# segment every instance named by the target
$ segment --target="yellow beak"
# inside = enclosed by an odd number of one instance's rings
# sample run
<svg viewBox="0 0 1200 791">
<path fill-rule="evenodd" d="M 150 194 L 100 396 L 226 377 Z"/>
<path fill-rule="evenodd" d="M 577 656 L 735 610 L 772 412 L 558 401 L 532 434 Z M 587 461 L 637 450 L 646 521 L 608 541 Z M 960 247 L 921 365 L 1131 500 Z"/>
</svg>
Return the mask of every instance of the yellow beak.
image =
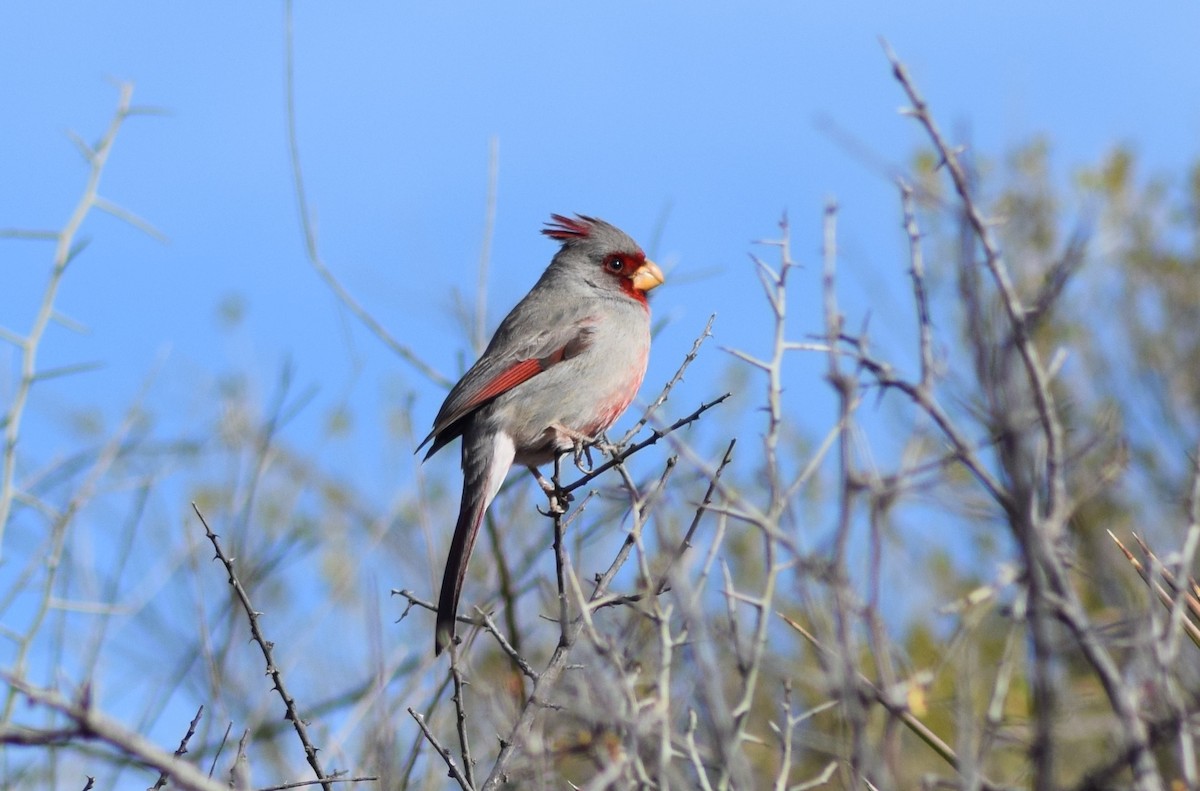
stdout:
<svg viewBox="0 0 1200 791">
<path fill-rule="evenodd" d="M 652 261 L 647 260 L 629 276 L 635 289 L 644 292 L 648 291 L 664 283 L 665 279 L 663 274 L 659 267 Z"/>
</svg>

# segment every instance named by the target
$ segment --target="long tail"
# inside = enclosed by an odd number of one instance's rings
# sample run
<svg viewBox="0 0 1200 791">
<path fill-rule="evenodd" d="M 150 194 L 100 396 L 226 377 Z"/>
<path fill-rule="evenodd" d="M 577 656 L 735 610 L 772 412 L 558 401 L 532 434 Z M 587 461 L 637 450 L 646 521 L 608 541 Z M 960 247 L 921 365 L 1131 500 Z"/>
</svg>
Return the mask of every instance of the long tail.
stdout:
<svg viewBox="0 0 1200 791">
<path fill-rule="evenodd" d="M 447 559 L 438 604 L 435 638 L 435 655 L 440 654 L 454 639 L 456 618 L 460 596 L 469 560 L 486 510 L 495 496 L 513 462 L 514 448 L 511 439 L 502 432 L 480 436 L 474 431 L 468 431 L 463 435 L 462 458 L 464 481 L 459 514 Z"/>
</svg>

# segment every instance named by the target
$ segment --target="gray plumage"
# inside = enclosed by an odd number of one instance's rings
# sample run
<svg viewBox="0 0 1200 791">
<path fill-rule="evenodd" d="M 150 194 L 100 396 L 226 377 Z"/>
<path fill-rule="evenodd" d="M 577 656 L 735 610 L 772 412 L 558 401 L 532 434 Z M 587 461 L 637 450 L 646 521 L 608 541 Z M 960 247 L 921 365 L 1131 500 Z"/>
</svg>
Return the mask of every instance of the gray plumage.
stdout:
<svg viewBox="0 0 1200 791">
<path fill-rule="evenodd" d="M 572 449 L 579 438 L 593 438 L 608 428 L 630 404 L 645 374 L 650 342 L 649 310 L 643 293 L 662 282 L 662 274 L 628 235 L 602 220 L 582 216 L 572 219 L 556 215 L 543 233 L 564 243 L 540 279 L 500 324 L 483 355 L 450 391 L 421 447 L 432 441 L 426 459 L 457 437 L 462 437 L 463 494 L 439 599 L 435 652 L 439 653 L 453 638 L 456 612 L 467 565 L 484 514 L 514 462 L 533 469 Z"/>
</svg>

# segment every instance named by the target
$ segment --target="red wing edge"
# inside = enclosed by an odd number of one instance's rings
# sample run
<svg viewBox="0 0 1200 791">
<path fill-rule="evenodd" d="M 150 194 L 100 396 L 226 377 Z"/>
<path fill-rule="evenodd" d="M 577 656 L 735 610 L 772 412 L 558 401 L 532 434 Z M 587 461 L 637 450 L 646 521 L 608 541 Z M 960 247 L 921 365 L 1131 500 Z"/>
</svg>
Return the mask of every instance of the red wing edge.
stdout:
<svg viewBox="0 0 1200 791">
<path fill-rule="evenodd" d="M 563 360 L 569 347 L 565 346 L 544 357 L 518 361 L 493 378 L 453 413 L 445 418 L 417 448 L 423 447 L 427 442 L 484 403 L 528 380 Z M 439 447 L 441 443 L 436 443 L 430 451 L 430 455 Z"/>
</svg>

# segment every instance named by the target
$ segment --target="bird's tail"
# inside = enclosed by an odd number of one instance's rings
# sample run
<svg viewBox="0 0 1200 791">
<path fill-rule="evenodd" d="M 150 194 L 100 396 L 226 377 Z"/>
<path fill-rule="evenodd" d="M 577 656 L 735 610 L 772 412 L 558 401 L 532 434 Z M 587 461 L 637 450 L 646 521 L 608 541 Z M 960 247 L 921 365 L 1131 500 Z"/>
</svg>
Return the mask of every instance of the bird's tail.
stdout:
<svg viewBox="0 0 1200 791">
<path fill-rule="evenodd" d="M 463 435 L 462 462 L 464 481 L 460 509 L 445 568 L 438 604 L 435 639 L 435 655 L 441 653 L 455 638 L 455 624 L 460 596 L 469 560 L 487 508 L 502 484 L 514 458 L 513 442 L 503 432 L 488 436 L 473 436 L 477 432 L 469 431 Z"/>
</svg>

